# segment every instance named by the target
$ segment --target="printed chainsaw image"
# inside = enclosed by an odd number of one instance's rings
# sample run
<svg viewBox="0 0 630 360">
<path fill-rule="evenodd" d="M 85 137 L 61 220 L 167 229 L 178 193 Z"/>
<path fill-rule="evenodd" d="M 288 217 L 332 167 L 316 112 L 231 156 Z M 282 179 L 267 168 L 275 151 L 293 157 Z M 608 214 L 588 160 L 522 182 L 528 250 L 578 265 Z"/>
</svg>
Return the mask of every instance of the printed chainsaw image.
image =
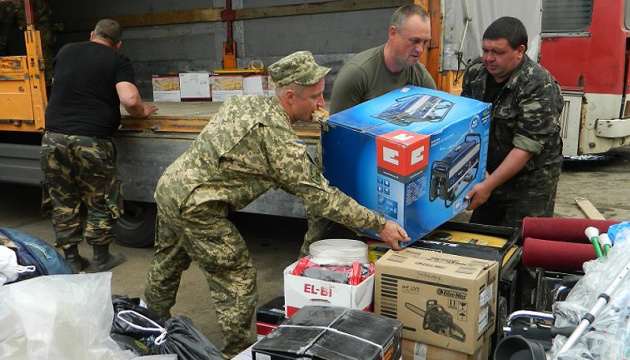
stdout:
<svg viewBox="0 0 630 360">
<path fill-rule="evenodd" d="M 382 119 L 400 126 L 407 126 L 415 122 L 437 122 L 442 120 L 453 106 L 453 102 L 445 100 L 436 96 L 421 94 L 415 94 L 396 99 L 396 102 L 384 111 L 378 114 L 372 115 L 375 118 Z"/>
<path fill-rule="evenodd" d="M 465 141 L 453 149 L 443 160 L 433 162 L 431 169 L 430 192 L 429 197 L 430 201 L 435 201 L 438 197 L 444 200 L 446 207 L 450 207 L 455 200 L 463 193 L 477 175 L 480 157 L 481 137 L 479 134 L 470 134 L 465 137 Z M 459 186 L 465 183 L 465 186 Z"/>
<path fill-rule="evenodd" d="M 405 307 L 423 318 L 423 330 L 429 330 L 435 333 L 452 338 L 461 342 L 466 341 L 466 335 L 463 329 L 454 323 L 452 315 L 448 312 L 442 306 L 438 304 L 437 300 L 427 300 L 425 311 L 410 303 L 405 303 Z"/>
</svg>

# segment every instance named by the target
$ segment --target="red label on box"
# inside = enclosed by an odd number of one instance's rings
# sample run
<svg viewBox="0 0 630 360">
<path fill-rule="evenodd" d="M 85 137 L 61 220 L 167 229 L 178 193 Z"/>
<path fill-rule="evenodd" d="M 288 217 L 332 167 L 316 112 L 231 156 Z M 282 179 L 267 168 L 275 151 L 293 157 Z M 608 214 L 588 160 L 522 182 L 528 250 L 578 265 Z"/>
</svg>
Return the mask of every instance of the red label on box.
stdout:
<svg viewBox="0 0 630 360">
<path fill-rule="evenodd" d="M 377 160 L 377 166 L 402 176 L 407 176 L 420 170 L 427 166 L 428 162 L 428 157 L 430 136 L 411 132 L 403 130 L 398 130 L 381 135 L 376 138 Z"/>
</svg>

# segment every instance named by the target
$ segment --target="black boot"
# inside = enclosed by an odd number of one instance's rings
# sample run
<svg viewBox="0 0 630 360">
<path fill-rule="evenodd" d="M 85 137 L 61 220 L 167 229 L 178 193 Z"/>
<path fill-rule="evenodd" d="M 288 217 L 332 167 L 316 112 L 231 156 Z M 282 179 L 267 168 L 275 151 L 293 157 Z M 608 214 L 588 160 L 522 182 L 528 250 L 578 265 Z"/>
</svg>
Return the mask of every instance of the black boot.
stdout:
<svg viewBox="0 0 630 360">
<path fill-rule="evenodd" d="M 93 249 L 94 253 L 93 260 L 94 260 L 92 270 L 94 272 L 101 272 L 106 271 L 115 267 L 119 265 L 125 261 L 125 254 L 109 254 L 109 244 L 104 245 L 93 245 Z"/>
<path fill-rule="evenodd" d="M 68 264 L 76 275 L 78 273 L 82 270 L 86 269 L 90 264 L 89 260 L 87 258 L 83 257 L 79 254 L 78 246 L 76 244 L 68 248 L 63 250 L 65 259 Z"/>
</svg>

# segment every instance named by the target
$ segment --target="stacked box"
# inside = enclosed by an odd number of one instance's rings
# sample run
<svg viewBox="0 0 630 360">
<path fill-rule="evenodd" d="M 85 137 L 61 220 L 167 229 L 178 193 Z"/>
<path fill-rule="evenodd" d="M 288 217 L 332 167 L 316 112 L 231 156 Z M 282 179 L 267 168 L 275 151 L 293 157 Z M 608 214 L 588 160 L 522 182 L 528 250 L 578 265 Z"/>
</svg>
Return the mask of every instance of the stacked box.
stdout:
<svg viewBox="0 0 630 360">
<path fill-rule="evenodd" d="M 473 355 L 483 345 L 486 334 L 491 334 L 495 328 L 499 263 L 495 261 L 484 260 L 412 248 L 407 248 L 397 252 L 389 251 L 376 264 L 375 312 L 381 315 L 398 319 L 404 323 L 403 337 L 415 341 Z"/>
<path fill-rule="evenodd" d="M 222 102 L 226 101 L 230 97 L 244 94 L 244 89 L 243 76 L 239 74 L 227 75 L 220 75 L 214 74 L 212 77 L 212 102 Z"/>
<path fill-rule="evenodd" d="M 383 360 L 398 360 L 401 355 L 401 335 L 402 325 L 399 321 L 363 311 L 336 307 L 309 306 L 303 308 L 291 318 L 268 336 L 257 342 L 252 349 L 253 358 L 257 360 L 300 359 L 335 360 L 340 359 Z"/>
<path fill-rule="evenodd" d="M 473 185 L 483 180 L 485 171 L 492 105 L 442 92 L 411 86 L 407 86 L 333 115 L 324 125 L 322 135 L 323 161 L 325 176 L 331 183 L 366 207 L 382 213 L 388 218 L 403 226 L 412 240 L 416 240 L 461 212 L 468 206 L 465 196 Z M 366 231 L 369 235 L 376 236 L 373 232 Z"/>
<path fill-rule="evenodd" d="M 286 320 L 286 315 L 284 305 L 284 296 L 279 296 L 260 306 L 256 311 L 256 331 L 258 339 L 260 339 L 266 336 L 270 333 Z"/>
<path fill-rule="evenodd" d="M 468 354 L 461 352 L 426 344 L 402 338 L 402 360 L 488 360 L 490 347 L 490 337 L 486 336 L 484 342 L 483 346 L 472 354 Z"/>
<path fill-rule="evenodd" d="M 268 81 L 268 74 L 255 74 L 253 75 L 249 75 L 243 76 L 243 92 L 245 95 L 250 94 L 263 94 L 267 95 Z"/>
<path fill-rule="evenodd" d="M 191 72 L 187 73 L 179 73 L 181 100 L 211 100 L 210 81 L 210 74 L 206 72 Z"/>
<path fill-rule="evenodd" d="M 152 79 L 153 99 L 156 102 L 181 102 L 179 75 L 152 75 Z"/>
<path fill-rule="evenodd" d="M 292 271 L 299 262 L 295 262 L 284 270 L 284 292 L 286 316 L 291 318 L 300 308 L 311 305 L 338 306 L 352 309 L 367 310 L 372 310 L 374 283 L 374 273 L 357 285 L 343 284 L 301 276 L 293 275 Z"/>
</svg>

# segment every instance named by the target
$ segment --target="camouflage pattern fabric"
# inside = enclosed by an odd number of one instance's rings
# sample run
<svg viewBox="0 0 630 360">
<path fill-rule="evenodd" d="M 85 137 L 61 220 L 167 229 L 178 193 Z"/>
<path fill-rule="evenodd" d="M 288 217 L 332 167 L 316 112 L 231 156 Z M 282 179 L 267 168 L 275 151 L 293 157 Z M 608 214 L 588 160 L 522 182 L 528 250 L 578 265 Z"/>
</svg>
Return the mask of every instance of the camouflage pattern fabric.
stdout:
<svg viewBox="0 0 630 360">
<path fill-rule="evenodd" d="M 521 228 L 522 221 L 525 216 L 534 217 L 553 217 L 555 204 L 556 189 L 552 189 L 548 195 L 533 195 L 528 198 L 516 200 L 496 200 L 492 194 L 486 203 L 483 204 L 478 208 L 474 210 L 469 221 L 471 223 Z"/>
<path fill-rule="evenodd" d="M 331 69 L 326 67 L 320 66 L 316 63 L 312 54 L 308 51 L 298 51 L 287 56 L 269 66 L 268 71 L 277 87 L 282 87 L 294 83 L 305 86 L 313 85 L 323 78 Z"/>
<path fill-rule="evenodd" d="M 44 188 L 44 196 L 48 196 L 52 204 L 52 217 L 56 238 L 55 246 L 67 249 L 70 245 L 80 243 L 83 237 L 91 245 L 106 245 L 115 239 L 112 230 L 116 219 L 120 217 L 122 210 L 122 196 L 119 183 L 116 178 L 115 165 L 115 147 L 109 139 L 101 139 L 84 136 L 66 135 L 47 131 L 42 138 L 41 167 L 45 175 Z M 80 211 L 82 203 L 86 207 L 85 224 L 82 228 L 82 216 Z"/>
<path fill-rule="evenodd" d="M 246 95 L 228 99 L 187 151 L 167 168 L 158 183 L 155 195 L 161 219 L 168 219 L 168 229 L 159 229 L 156 242 L 158 249 L 151 266 L 146 296 L 149 307 L 166 316 L 174 303 L 180 276 L 190 258 L 201 263 L 216 301 L 215 306 L 227 346 L 223 353 L 232 354 L 242 350 L 251 336 L 249 329 L 255 304 L 255 275 L 244 242 L 234 227 L 226 218 L 227 212 L 241 209 L 271 188 L 284 190 L 300 197 L 309 213 L 327 217 L 351 227 L 365 228 L 380 232 L 385 224 L 385 217 L 363 207 L 337 189 L 330 186 L 308 154 L 305 145 L 300 142 L 290 126 L 290 120 L 276 99 L 262 95 Z M 242 346 L 235 345 L 238 340 L 243 340 Z M 216 282 L 224 285 L 215 287 Z"/>
<path fill-rule="evenodd" d="M 559 118 L 564 102 L 558 82 L 544 69 L 525 55 L 521 62 L 514 71 L 493 103 L 491 128 L 490 132 L 487 165 L 487 170 L 491 173 L 500 165 L 512 148 L 516 147 L 534 154 L 532 158 L 519 173 L 493 191 L 487 209 L 500 202 L 509 201 L 525 204 L 527 200 L 537 196 L 544 196 L 555 201 L 555 191 L 563 163 Z M 470 65 L 465 74 L 462 95 L 471 98 L 483 101 L 488 73 L 479 58 Z"/>
<path fill-rule="evenodd" d="M 157 251 L 153 258 L 148 277 L 148 286 L 145 292 L 145 299 L 150 308 L 163 317 L 170 318 L 170 309 L 174 304 L 183 271 L 188 269 L 192 260 L 196 261 L 207 280 L 213 300 L 218 323 L 224 337 L 223 355 L 229 359 L 235 356 L 252 343 L 252 335 L 250 330 L 253 313 L 257 303 L 256 280 L 256 271 L 244 241 L 235 227 L 226 218 L 228 209 L 225 204 L 209 204 L 203 212 L 209 216 L 194 222 L 166 215 L 158 208 L 157 237 Z"/>
</svg>

